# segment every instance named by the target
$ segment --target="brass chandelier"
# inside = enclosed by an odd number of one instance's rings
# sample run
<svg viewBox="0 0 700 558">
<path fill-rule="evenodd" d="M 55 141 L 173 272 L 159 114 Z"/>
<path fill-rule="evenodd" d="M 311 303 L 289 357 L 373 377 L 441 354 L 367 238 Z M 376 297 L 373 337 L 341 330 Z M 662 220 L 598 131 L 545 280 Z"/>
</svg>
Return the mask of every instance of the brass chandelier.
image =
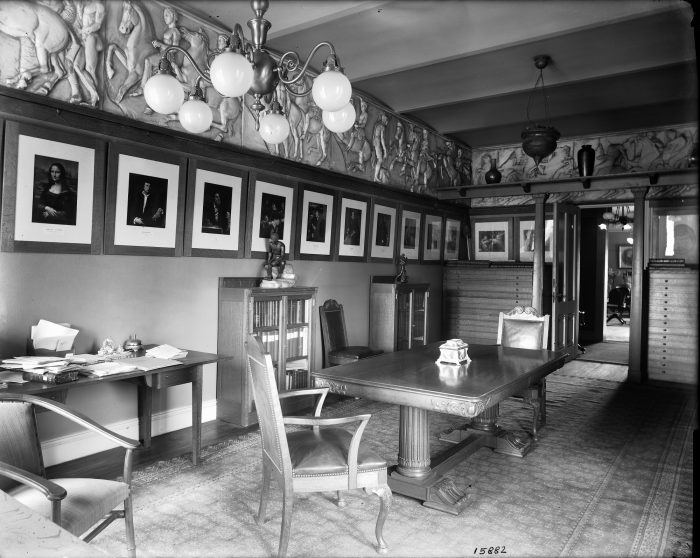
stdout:
<svg viewBox="0 0 700 558">
<path fill-rule="evenodd" d="M 200 68 L 187 51 L 174 44 L 162 50 L 158 70 L 144 85 L 144 97 L 150 108 L 161 114 L 177 114 L 182 127 L 193 133 L 201 133 L 209 129 L 212 123 L 212 112 L 205 100 L 201 85 L 203 81 L 209 83 L 224 97 L 241 97 L 248 93 L 254 97 L 252 108 L 255 116 L 256 128 L 265 142 L 275 144 L 285 141 L 290 131 L 289 125 L 277 96 L 276 89 L 280 83 L 290 95 L 298 97 L 311 94 L 316 105 L 322 109 L 322 121 L 330 131 L 340 133 L 351 128 L 355 120 L 355 110 L 351 100 L 352 88 L 349 80 L 344 74 L 333 46 L 330 42 L 319 42 L 312 50 L 303 65 L 296 51 L 285 52 L 277 61 L 265 48 L 270 22 L 263 17 L 269 6 L 269 0 L 250 0 L 255 17 L 246 22 L 251 33 L 251 41 L 245 38 L 240 24 L 236 24 L 225 48 L 212 59 L 207 60 L 207 68 Z M 182 83 L 176 79 L 168 55 L 178 51 L 190 61 L 198 76 L 186 101 Z M 320 74 L 315 78 L 311 87 L 301 91 L 296 90 L 291 87 L 299 83 L 305 75 L 310 61 L 319 49 L 325 47 L 330 51 Z"/>
</svg>

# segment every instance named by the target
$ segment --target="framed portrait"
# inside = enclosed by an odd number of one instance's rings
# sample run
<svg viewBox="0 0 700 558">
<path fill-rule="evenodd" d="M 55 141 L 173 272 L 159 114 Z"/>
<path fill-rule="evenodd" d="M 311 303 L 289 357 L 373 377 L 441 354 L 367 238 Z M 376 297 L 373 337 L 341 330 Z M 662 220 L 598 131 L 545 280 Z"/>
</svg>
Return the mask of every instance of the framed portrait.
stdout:
<svg viewBox="0 0 700 558">
<path fill-rule="evenodd" d="M 519 227 L 518 241 L 519 249 L 519 257 L 520 261 L 527 261 L 529 262 L 534 260 L 534 242 L 535 220 L 519 220 Z M 552 262 L 553 252 L 552 242 L 553 226 L 553 219 L 545 219 L 545 262 Z"/>
<path fill-rule="evenodd" d="M 383 201 L 380 203 L 373 203 L 372 208 L 372 221 L 370 241 L 370 259 L 380 261 L 393 260 L 396 247 L 396 238 L 397 206 Z"/>
<path fill-rule="evenodd" d="M 633 261 L 633 252 L 634 246 L 622 244 L 618 246 L 618 267 L 621 269 L 631 269 Z"/>
<path fill-rule="evenodd" d="M 459 259 L 460 235 L 461 224 L 459 220 L 447 218 L 446 217 L 445 222 L 444 260 L 455 260 Z"/>
<path fill-rule="evenodd" d="M 304 187 L 303 193 L 300 194 L 301 206 L 298 219 L 297 258 L 304 259 L 332 260 L 333 256 L 335 215 L 336 208 L 334 192 L 316 188 Z"/>
<path fill-rule="evenodd" d="M 107 205 L 105 253 L 117 254 L 181 256 L 183 245 L 185 188 L 186 180 L 186 159 L 183 155 L 124 144 L 110 145 L 108 172 Z"/>
<path fill-rule="evenodd" d="M 280 178 L 267 177 L 260 175 L 251 175 L 249 182 L 248 207 L 246 242 L 246 257 L 250 258 L 265 257 L 267 253 L 268 241 L 273 232 L 285 246 L 285 254 L 294 254 L 294 232 L 293 215 L 295 215 L 295 184 Z"/>
<path fill-rule="evenodd" d="M 423 261 L 440 261 L 442 256 L 443 232 L 443 216 L 435 215 L 425 214 L 424 225 Z"/>
<path fill-rule="evenodd" d="M 420 257 L 422 216 L 420 212 L 404 208 L 401 213 L 400 234 L 399 253 L 404 254 L 409 261 L 419 261 Z"/>
<path fill-rule="evenodd" d="M 104 182 L 106 145 L 104 141 L 82 134 L 9 121 L 6 125 L 3 180 L 1 245 L 3 251 L 51 252 L 101 254 L 104 223 Z"/>
<path fill-rule="evenodd" d="M 347 194 L 343 194 L 340 201 L 339 215 L 338 219 L 339 223 L 337 235 L 338 241 L 338 261 L 366 261 L 368 211 L 369 203 L 367 198 Z"/>
<path fill-rule="evenodd" d="M 506 261 L 509 259 L 510 243 L 509 241 L 510 229 L 508 221 L 495 221 L 491 222 L 475 222 L 474 227 L 475 260 Z"/>
<path fill-rule="evenodd" d="M 247 189 L 247 172 L 216 163 L 190 159 L 188 166 L 187 201 L 184 237 L 184 255 L 189 256 L 220 257 L 235 257 L 242 253 L 245 225 L 245 220 L 240 217 L 245 204 Z"/>
</svg>

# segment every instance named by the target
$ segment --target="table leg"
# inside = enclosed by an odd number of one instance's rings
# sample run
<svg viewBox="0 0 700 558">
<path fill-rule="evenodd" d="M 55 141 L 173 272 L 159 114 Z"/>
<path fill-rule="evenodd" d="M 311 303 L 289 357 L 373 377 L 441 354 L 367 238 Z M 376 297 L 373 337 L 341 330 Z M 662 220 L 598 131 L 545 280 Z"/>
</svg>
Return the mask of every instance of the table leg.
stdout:
<svg viewBox="0 0 700 558">
<path fill-rule="evenodd" d="M 145 449 L 151 447 L 152 422 L 153 388 L 143 379 L 137 383 L 137 406 L 139 430 L 139 439 Z"/>
<path fill-rule="evenodd" d="M 198 366 L 194 368 L 194 374 L 192 380 L 192 461 L 194 465 L 199 465 L 201 461 L 200 457 L 201 451 L 201 435 L 202 413 L 202 397 L 203 373 L 202 366 Z"/>
</svg>

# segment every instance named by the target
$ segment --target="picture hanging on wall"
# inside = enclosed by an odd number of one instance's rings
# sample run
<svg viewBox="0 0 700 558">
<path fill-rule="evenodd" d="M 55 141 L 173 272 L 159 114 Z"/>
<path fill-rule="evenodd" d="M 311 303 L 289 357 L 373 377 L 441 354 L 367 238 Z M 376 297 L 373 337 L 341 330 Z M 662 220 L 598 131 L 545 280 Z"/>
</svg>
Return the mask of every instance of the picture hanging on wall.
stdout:
<svg viewBox="0 0 700 558">
<path fill-rule="evenodd" d="M 17 122 L 7 122 L 5 143 L 2 206 L 2 251 L 15 251 L 79 253 L 100 254 L 104 222 L 104 190 L 103 185 L 105 150 L 105 142 L 85 135 L 65 132 Z"/>
<path fill-rule="evenodd" d="M 475 222 L 474 227 L 475 259 L 480 260 L 501 261 L 505 261 L 509 259 L 509 235 L 510 233 L 508 221 L 494 221 L 492 222 Z"/>
<path fill-rule="evenodd" d="M 621 269 L 631 269 L 633 261 L 633 246 L 624 244 L 618 246 L 618 267 Z"/>
<path fill-rule="evenodd" d="M 305 259 L 331 260 L 333 256 L 332 250 L 334 245 L 333 241 L 335 210 L 335 194 L 331 191 L 313 188 L 305 188 L 301 197 L 301 208 L 298 225 L 298 258 Z"/>
<path fill-rule="evenodd" d="M 403 209 L 401 213 L 401 225 L 400 230 L 401 236 L 399 253 L 405 255 L 409 261 L 419 261 L 421 242 L 421 222 L 422 220 L 420 212 Z"/>
<path fill-rule="evenodd" d="M 519 257 L 520 261 L 533 261 L 535 247 L 534 242 L 535 220 L 519 220 Z M 552 262 L 553 250 L 552 245 L 553 219 L 545 219 L 545 262 Z"/>
<path fill-rule="evenodd" d="M 347 194 L 343 194 L 340 203 L 338 234 L 338 259 L 342 261 L 362 261 L 366 260 L 368 209 L 369 205 L 367 198 Z"/>
<path fill-rule="evenodd" d="M 185 238 L 184 255 L 189 256 L 220 257 L 236 257 L 242 250 L 245 222 L 241 217 L 241 211 L 245 206 L 247 187 L 247 172 L 223 165 L 190 159 L 188 167 L 188 189 L 185 228 Z"/>
<path fill-rule="evenodd" d="M 283 244 L 287 255 L 294 254 L 294 242 L 293 238 L 294 230 L 293 215 L 295 215 L 295 184 L 280 178 L 265 177 L 261 175 L 252 175 L 249 183 L 247 228 L 246 241 L 246 257 L 266 257 L 270 237 L 274 232 Z"/>
<path fill-rule="evenodd" d="M 461 226 L 460 221 L 455 219 L 445 218 L 445 232 L 444 255 L 444 260 L 455 260 L 459 259 L 460 232 Z"/>
<path fill-rule="evenodd" d="M 106 252 L 110 254 L 120 254 L 181 256 L 183 244 L 186 161 L 185 156 L 148 149 L 142 146 L 120 145 L 110 146 L 108 173 L 106 240 Z"/>
<path fill-rule="evenodd" d="M 370 242 L 371 242 L 371 247 L 370 258 L 379 261 L 393 261 L 396 245 L 396 233 L 397 211 L 396 206 L 385 202 L 381 203 L 373 203 L 372 212 L 372 222 Z"/>
<path fill-rule="evenodd" d="M 424 235 L 423 258 L 424 261 L 440 261 L 442 254 L 442 245 L 443 237 L 442 233 L 443 217 L 436 215 L 425 215 L 424 226 L 425 231 Z"/>
</svg>

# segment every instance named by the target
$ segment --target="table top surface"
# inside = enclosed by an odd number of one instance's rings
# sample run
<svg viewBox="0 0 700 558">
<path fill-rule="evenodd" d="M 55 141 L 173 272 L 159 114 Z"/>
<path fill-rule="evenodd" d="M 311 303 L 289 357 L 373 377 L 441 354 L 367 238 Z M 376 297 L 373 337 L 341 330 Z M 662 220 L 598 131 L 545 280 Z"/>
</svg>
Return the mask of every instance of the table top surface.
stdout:
<svg viewBox="0 0 700 558">
<path fill-rule="evenodd" d="M 360 387 L 378 392 L 409 392 L 413 394 L 438 395 L 465 400 L 481 401 L 499 395 L 506 396 L 545 376 L 562 366 L 567 355 L 566 351 L 535 350 L 512 348 L 495 345 L 469 345 L 468 354 L 471 361 L 460 366 L 435 363 L 440 355 L 439 347 L 442 341 L 408 350 L 386 353 L 352 363 L 326 368 L 312 373 L 313 377 L 348 386 L 356 388 Z M 382 396 L 377 400 L 386 400 Z"/>
</svg>

